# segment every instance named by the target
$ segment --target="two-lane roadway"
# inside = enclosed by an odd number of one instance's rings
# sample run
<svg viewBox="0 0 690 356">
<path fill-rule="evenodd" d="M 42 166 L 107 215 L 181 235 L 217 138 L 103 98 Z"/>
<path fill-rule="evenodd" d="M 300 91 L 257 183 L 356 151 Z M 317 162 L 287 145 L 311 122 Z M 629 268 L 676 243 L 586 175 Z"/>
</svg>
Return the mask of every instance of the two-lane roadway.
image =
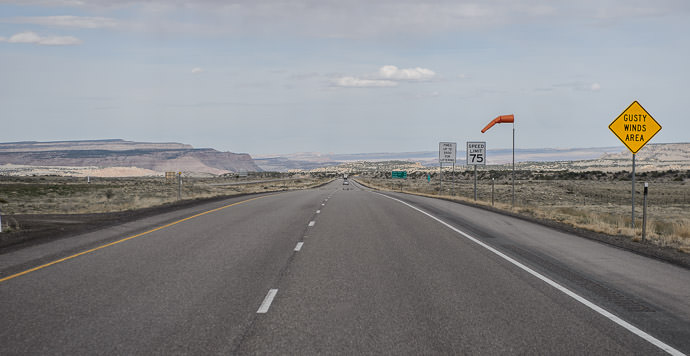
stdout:
<svg viewBox="0 0 690 356">
<path fill-rule="evenodd" d="M 153 217 L 131 224 L 0 255 L 0 354 L 512 354 L 681 354 L 690 352 L 690 271 L 518 219 L 436 199 L 370 191 L 353 182 L 347 187 L 339 180 L 317 189 L 235 198 L 164 217 Z"/>
</svg>

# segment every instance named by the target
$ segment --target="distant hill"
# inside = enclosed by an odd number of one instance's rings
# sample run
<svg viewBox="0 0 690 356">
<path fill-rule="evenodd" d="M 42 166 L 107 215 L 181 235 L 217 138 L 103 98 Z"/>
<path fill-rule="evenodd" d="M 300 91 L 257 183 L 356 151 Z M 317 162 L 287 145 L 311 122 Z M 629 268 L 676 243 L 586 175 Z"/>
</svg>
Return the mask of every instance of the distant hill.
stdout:
<svg viewBox="0 0 690 356">
<path fill-rule="evenodd" d="M 261 171 L 249 154 L 242 153 L 222 152 L 208 148 L 195 149 L 190 145 L 178 143 L 163 143 L 135 142 L 118 139 L 108 140 L 37 142 L 20 142 L 0 143 L 0 165 L 8 164 L 32 166 L 105 167 L 136 167 L 158 172 L 173 171 L 218 174 L 242 171 Z"/>
<path fill-rule="evenodd" d="M 407 161 L 416 162 L 426 166 L 438 166 L 438 151 L 418 151 L 416 152 L 389 152 L 344 154 L 300 153 L 277 155 L 268 155 L 256 156 L 255 160 L 262 169 L 283 171 L 293 169 L 299 169 L 308 170 L 338 165 L 344 163 L 362 161 L 372 162 L 385 161 Z M 622 148 L 620 147 L 581 148 L 567 149 L 516 149 L 516 161 L 562 161 L 595 159 L 609 153 L 619 152 Z M 504 164 L 512 161 L 512 149 L 489 149 L 487 153 L 488 164 Z M 466 153 L 458 144 L 457 165 L 464 165 Z"/>
<path fill-rule="evenodd" d="M 561 149 L 546 148 L 538 149 L 516 149 L 515 158 L 519 165 L 527 169 L 590 169 L 613 170 L 630 169 L 631 161 L 631 153 L 621 145 L 614 147 L 604 147 Z M 429 167 L 438 167 L 438 151 L 419 151 L 418 152 L 337 154 L 331 153 L 314 153 L 308 152 L 277 155 L 264 155 L 256 156 L 255 160 L 262 169 L 274 171 L 301 170 L 312 170 L 321 168 L 338 166 L 345 163 L 362 162 L 392 162 L 407 161 Z M 656 169 L 685 169 L 690 166 L 690 143 L 665 143 L 653 144 L 649 143 L 639 151 L 636 158 L 639 167 L 647 170 Z M 487 165 L 501 165 L 510 163 L 512 159 L 512 149 L 488 149 L 487 156 Z M 457 166 L 465 165 L 466 153 L 459 143 L 457 155 Z"/>
</svg>

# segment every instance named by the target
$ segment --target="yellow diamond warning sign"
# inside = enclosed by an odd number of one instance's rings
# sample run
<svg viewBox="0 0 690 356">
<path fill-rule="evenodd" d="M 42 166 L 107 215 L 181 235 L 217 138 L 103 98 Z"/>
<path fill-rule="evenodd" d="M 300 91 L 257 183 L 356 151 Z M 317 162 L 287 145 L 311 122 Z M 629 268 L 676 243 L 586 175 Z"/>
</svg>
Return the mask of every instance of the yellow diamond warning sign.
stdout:
<svg viewBox="0 0 690 356">
<path fill-rule="evenodd" d="M 653 136 L 661 130 L 661 127 L 647 111 L 636 101 L 635 101 L 609 125 L 609 129 L 618 137 L 633 154 L 637 153 Z"/>
</svg>

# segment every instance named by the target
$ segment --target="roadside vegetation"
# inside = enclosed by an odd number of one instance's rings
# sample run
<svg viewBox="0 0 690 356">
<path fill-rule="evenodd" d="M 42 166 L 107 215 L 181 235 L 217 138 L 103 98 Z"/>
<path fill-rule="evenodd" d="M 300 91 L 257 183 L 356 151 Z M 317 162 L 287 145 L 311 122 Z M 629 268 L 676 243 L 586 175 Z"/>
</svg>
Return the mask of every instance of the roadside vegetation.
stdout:
<svg viewBox="0 0 690 356">
<path fill-rule="evenodd" d="M 659 246 L 671 247 L 690 254 L 690 171 L 671 170 L 641 172 L 636 175 L 636 224 L 633 230 L 631 220 L 631 187 L 630 172 L 619 171 L 615 172 L 591 171 L 579 172 L 565 171 L 516 171 L 516 207 L 511 208 L 511 170 L 478 170 L 477 175 L 477 202 L 474 201 L 474 172 L 470 170 L 455 171 L 455 185 L 451 171 L 444 171 L 443 190 L 439 190 L 439 172 L 430 170 L 409 172 L 406 180 L 392 179 L 389 172 L 363 172 L 356 178 L 363 183 L 376 188 L 406 192 L 492 206 L 492 178 L 494 183 L 494 207 L 541 219 L 553 220 L 575 227 L 612 235 L 621 235 L 637 241 L 641 240 L 642 230 L 643 198 L 644 181 L 650 183 L 647 204 L 647 240 Z"/>
<path fill-rule="evenodd" d="M 0 176 L 0 211 L 3 216 L 19 214 L 77 214 L 115 212 L 156 206 L 178 201 L 178 179 L 167 180 L 163 177 L 93 178 L 89 184 L 86 178 L 78 177 L 43 176 L 23 177 Z M 208 178 L 183 177 L 180 193 L 181 199 L 185 200 L 251 193 L 303 189 L 321 184 L 331 179 L 326 175 L 313 174 L 261 173 L 243 177 L 230 175 Z"/>
</svg>

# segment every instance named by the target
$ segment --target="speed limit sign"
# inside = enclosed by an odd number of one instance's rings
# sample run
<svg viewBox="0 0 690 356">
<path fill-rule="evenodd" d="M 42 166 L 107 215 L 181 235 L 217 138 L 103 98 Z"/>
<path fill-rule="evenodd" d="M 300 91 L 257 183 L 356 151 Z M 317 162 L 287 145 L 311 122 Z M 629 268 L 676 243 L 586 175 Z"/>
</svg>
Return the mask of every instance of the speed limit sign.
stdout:
<svg viewBox="0 0 690 356">
<path fill-rule="evenodd" d="M 467 142 L 467 165 L 486 165 L 486 142 Z"/>
</svg>

